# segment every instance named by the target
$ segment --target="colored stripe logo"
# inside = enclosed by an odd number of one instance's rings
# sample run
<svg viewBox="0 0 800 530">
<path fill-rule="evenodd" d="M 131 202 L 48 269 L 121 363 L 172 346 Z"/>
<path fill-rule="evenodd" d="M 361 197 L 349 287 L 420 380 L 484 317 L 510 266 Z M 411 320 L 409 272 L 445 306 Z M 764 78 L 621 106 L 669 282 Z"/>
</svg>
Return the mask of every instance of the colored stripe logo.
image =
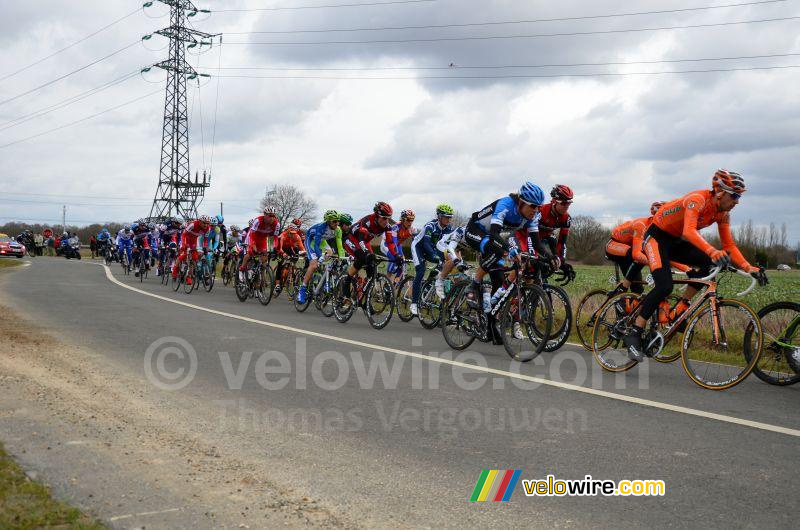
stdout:
<svg viewBox="0 0 800 530">
<path fill-rule="evenodd" d="M 477 482 L 470 498 L 471 502 L 480 501 L 509 501 L 521 474 L 521 470 L 483 470 Z"/>
</svg>

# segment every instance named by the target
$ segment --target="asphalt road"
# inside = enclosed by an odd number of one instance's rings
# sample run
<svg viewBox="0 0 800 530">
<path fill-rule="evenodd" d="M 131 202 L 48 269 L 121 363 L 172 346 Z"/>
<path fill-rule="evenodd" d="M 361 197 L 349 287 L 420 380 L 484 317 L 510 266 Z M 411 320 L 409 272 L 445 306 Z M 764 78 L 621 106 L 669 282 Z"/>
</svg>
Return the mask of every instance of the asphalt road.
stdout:
<svg viewBox="0 0 800 530">
<path fill-rule="evenodd" d="M 265 307 L 252 300 L 242 303 L 220 282 L 212 292 L 174 293 L 152 277 L 142 283 L 112 267 L 114 279 L 142 293 L 111 282 L 103 267 L 91 263 L 37 258 L 30 267 L 9 274 L 3 288 L 20 310 L 48 324 L 56 334 L 106 355 L 152 386 L 143 361 L 151 348 L 151 370 L 162 384 L 177 382 L 162 375 L 189 369 L 188 356 L 166 355 L 159 370 L 157 340 L 177 336 L 196 350 L 196 374 L 186 386 L 173 392 L 177 399 L 203 400 L 220 412 L 212 421 L 229 433 L 227 450 L 257 450 L 271 466 L 273 481 L 303 491 L 368 526 L 475 527 L 585 526 L 622 527 L 706 526 L 711 527 L 794 527 L 800 482 L 796 465 L 800 460 L 800 387 L 772 388 L 753 377 L 728 392 L 702 390 L 687 379 L 680 365 L 645 365 L 619 377 L 601 371 L 586 351 L 572 345 L 524 365 L 511 362 L 502 348 L 476 343 L 467 354 L 449 352 L 439 330 L 430 331 L 395 318 L 384 330 L 373 330 L 361 313 L 344 326 L 312 309 L 301 315 L 282 297 Z M 526 497 L 520 482 L 509 502 L 468 502 L 483 469 L 521 469 L 521 479 L 583 479 L 661 479 L 667 484 L 665 497 Z M 484 366 L 474 370 L 461 362 Z"/>
</svg>

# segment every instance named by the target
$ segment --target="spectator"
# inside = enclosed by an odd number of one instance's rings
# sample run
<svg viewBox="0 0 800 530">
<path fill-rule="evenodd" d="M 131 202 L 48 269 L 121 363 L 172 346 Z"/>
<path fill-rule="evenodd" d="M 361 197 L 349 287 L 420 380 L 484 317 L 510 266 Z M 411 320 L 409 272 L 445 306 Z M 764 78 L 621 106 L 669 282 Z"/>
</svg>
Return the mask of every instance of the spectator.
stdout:
<svg viewBox="0 0 800 530">
<path fill-rule="evenodd" d="M 97 241 L 95 236 L 90 234 L 89 241 L 91 255 L 91 259 L 95 259 L 97 252 Z"/>
<path fill-rule="evenodd" d="M 41 233 L 37 233 L 34 235 L 35 249 L 35 256 L 43 256 L 44 238 Z"/>
</svg>

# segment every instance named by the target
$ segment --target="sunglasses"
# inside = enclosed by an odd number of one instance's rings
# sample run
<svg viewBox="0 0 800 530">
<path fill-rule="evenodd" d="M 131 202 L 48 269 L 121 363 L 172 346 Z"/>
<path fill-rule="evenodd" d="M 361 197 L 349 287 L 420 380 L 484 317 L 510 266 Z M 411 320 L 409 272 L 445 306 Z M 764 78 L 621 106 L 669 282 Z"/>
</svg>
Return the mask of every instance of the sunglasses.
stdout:
<svg viewBox="0 0 800 530">
<path fill-rule="evenodd" d="M 571 200 L 557 200 L 556 203 L 564 205 L 570 205 L 574 202 Z"/>
<path fill-rule="evenodd" d="M 531 203 L 529 203 L 521 199 L 520 198 L 520 202 L 525 205 L 529 206 L 530 208 L 538 210 L 540 207 L 539 205 L 535 205 Z"/>
<path fill-rule="evenodd" d="M 728 193 L 732 198 L 732 199 L 737 201 L 741 199 L 742 195 L 741 193 L 725 192 Z"/>
<path fill-rule="evenodd" d="M 391 219 L 391 216 L 379 216 L 380 219 L 384 219 L 388 220 Z"/>
</svg>

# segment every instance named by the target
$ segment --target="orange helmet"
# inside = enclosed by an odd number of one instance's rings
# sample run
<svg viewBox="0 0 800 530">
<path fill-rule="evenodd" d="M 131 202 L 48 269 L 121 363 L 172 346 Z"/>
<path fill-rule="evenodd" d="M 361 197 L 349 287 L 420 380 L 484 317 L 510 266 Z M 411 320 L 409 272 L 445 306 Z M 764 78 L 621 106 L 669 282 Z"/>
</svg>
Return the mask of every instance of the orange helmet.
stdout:
<svg viewBox="0 0 800 530">
<path fill-rule="evenodd" d="M 712 180 L 712 187 L 714 191 L 722 190 L 734 194 L 741 194 L 747 190 L 743 179 L 740 174 L 723 169 L 716 170 L 716 172 Z"/>
<path fill-rule="evenodd" d="M 657 212 L 666 202 L 664 201 L 656 201 L 651 204 L 650 210 L 651 216 L 654 216 Z"/>
</svg>

